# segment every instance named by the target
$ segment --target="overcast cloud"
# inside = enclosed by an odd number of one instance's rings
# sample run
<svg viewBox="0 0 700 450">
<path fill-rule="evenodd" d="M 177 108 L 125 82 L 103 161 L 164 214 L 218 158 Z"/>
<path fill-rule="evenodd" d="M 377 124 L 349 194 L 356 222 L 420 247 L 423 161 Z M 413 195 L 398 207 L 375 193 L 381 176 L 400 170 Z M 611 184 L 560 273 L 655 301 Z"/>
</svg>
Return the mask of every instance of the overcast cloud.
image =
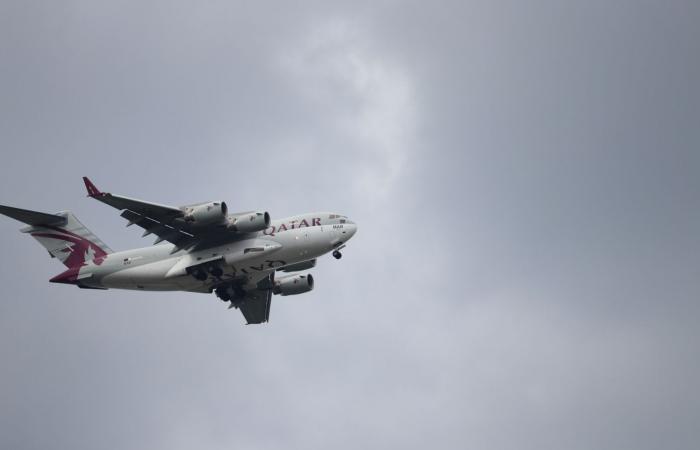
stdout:
<svg viewBox="0 0 700 450">
<path fill-rule="evenodd" d="M 252 327 L 213 296 L 180 293 L 98 292 L 47 283 L 63 268 L 9 219 L 0 220 L 3 257 L 0 261 L 0 449 L 322 449 L 394 448 L 417 449 L 696 449 L 700 411 L 700 200 L 700 5 L 694 1 L 638 1 L 304 2 L 45 2 L 0 0 L 0 203 L 45 211 L 69 209 L 115 250 L 149 245 L 111 209 L 86 198 L 80 177 L 87 174 L 103 189 L 173 205 L 224 199 L 232 210 L 266 209 L 275 217 L 327 209 L 349 215 L 360 227 L 341 261 L 325 257 L 314 270 L 316 289 L 305 296 L 274 298 L 270 324 Z"/>
</svg>

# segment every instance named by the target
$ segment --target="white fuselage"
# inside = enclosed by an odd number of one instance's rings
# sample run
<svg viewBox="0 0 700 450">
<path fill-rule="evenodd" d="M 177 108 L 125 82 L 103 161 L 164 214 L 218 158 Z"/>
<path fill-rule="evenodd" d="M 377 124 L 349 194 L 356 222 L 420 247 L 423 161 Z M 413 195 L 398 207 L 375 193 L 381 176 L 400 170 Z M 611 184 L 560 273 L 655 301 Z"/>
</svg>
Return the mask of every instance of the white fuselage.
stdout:
<svg viewBox="0 0 700 450">
<path fill-rule="evenodd" d="M 176 291 L 209 292 L 219 283 L 244 277 L 260 279 L 283 267 L 314 259 L 343 245 L 356 233 L 356 225 L 345 217 L 337 214 L 324 212 L 299 215 L 272 222 L 270 227 L 261 232 L 247 234 L 217 245 L 194 251 L 180 250 L 173 253 L 173 245 L 165 244 L 108 254 L 99 264 L 92 262 L 81 268 L 79 278 L 81 284 L 90 287 L 158 291 Z M 187 268 L 209 262 L 223 269 L 223 275 L 200 281 L 187 272 Z"/>
</svg>

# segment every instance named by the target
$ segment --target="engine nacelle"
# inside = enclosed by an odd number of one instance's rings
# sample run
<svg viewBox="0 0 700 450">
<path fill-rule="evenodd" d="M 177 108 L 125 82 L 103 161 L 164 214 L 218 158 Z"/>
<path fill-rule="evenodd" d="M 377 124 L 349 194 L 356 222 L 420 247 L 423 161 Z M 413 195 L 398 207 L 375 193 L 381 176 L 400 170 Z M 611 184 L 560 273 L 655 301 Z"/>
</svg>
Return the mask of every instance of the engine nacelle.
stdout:
<svg viewBox="0 0 700 450">
<path fill-rule="evenodd" d="M 248 233 L 249 232 L 256 232 L 264 230 L 269 227 L 270 221 L 270 216 L 268 212 L 251 212 L 230 217 L 229 220 L 228 228 L 238 232 Z"/>
<path fill-rule="evenodd" d="M 204 204 L 185 207 L 184 221 L 198 225 L 206 225 L 225 222 L 227 218 L 227 206 L 225 202 L 212 202 Z"/>
<path fill-rule="evenodd" d="M 314 286 L 314 280 L 311 274 L 307 274 L 305 275 L 293 275 L 281 278 L 275 280 L 273 290 L 273 294 L 281 294 L 282 296 L 302 294 L 311 291 Z"/>
</svg>

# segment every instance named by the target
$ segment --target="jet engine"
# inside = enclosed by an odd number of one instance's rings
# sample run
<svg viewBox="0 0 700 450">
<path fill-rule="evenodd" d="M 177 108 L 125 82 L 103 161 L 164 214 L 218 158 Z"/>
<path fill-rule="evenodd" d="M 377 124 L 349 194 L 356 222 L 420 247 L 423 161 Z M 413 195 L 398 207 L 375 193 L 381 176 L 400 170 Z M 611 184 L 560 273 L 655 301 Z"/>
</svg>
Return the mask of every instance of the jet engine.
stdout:
<svg viewBox="0 0 700 450">
<path fill-rule="evenodd" d="M 270 221 L 270 216 L 268 212 L 250 212 L 247 213 L 231 216 L 229 220 L 228 228 L 236 231 L 245 233 L 250 232 L 256 232 L 261 231 L 269 227 Z"/>
<path fill-rule="evenodd" d="M 225 222 L 227 215 L 227 206 L 225 202 L 211 202 L 203 204 L 185 207 L 185 213 L 184 217 L 185 221 L 199 225 L 206 225 Z"/>
<path fill-rule="evenodd" d="M 292 275 L 276 279 L 274 283 L 273 292 L 275 294 L 281 294 L 282 296 L 302 294 L 311 291 L 314 286 L 314 281 L 311 274 L 307 274 L 305 275 Z"/>
</svg>

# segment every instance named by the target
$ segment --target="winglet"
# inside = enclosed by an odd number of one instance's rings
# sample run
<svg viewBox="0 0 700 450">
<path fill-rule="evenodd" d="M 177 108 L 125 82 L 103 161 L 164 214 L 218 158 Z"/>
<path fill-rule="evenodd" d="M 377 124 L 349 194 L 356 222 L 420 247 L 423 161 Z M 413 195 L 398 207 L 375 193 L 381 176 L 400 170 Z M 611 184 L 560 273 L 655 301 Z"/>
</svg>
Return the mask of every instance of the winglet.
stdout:
<svg viewBox="0 0 700 450">
<path fill-rule="evenodd" d="M 94 197 L 101 196 L 102 192 L 94 185 L 88 177 L 83 177 L 83 180 L 85 184 L 88 194 L 89 197 Z"/>
</svg>

